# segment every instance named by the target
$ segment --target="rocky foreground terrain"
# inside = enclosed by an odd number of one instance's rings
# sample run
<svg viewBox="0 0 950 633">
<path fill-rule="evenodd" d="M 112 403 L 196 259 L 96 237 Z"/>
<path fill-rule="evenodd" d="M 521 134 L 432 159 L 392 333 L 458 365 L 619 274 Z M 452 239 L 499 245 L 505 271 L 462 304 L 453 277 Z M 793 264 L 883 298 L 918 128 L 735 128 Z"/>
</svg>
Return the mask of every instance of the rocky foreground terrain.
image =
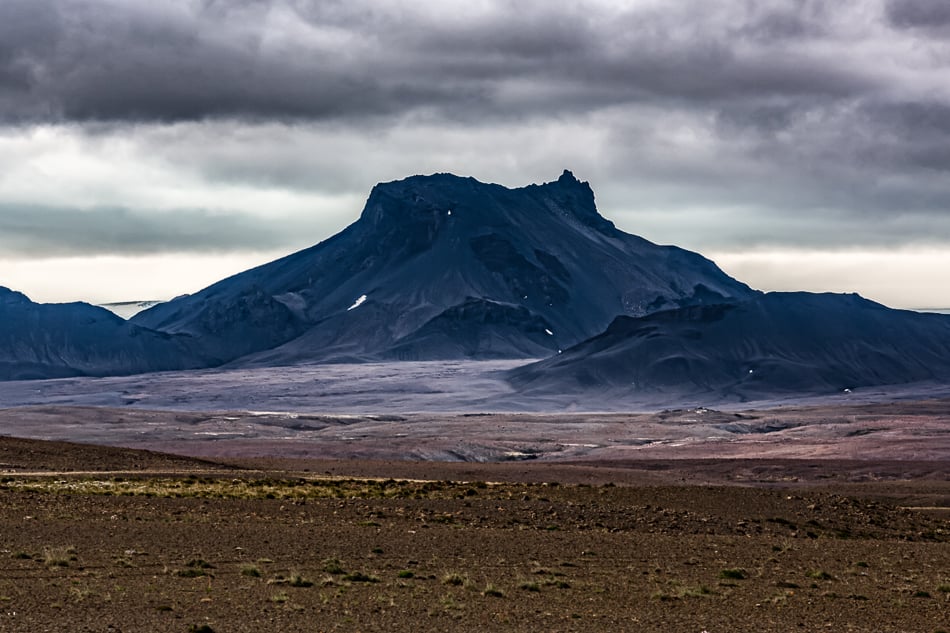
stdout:
<svg viewBox="0 0 950 633">
<path fill-rule="evenodd" d="M 0 457 L 0 631 L 485 631 L 790 631 L 933 632 L 950 630 L 950 472 L 945 461 L 646 459 L 624 463 L 547 462 L 465 463 L 351 461 L 281 458 L 200 460 L 125 449 L 1 438 Z"/>
</svg>

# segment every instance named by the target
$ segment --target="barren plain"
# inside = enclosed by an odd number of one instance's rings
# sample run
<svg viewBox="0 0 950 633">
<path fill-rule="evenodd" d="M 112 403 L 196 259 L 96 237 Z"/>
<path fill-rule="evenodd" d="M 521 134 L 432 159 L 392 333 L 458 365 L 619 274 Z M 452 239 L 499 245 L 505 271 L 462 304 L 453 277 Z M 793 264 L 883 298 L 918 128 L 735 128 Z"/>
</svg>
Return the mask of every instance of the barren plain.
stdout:
<svg viewBox="0 0 950 633">
<path fill-rule="evenodd" d="M 943 467 L 910 463 L 869 468 L 855 463 L 693 460 L 649 462 L 606 469 L 592 465 L 531 462 L 499 464 L 277 460 L 211 462 L 129 450 L 6 438 L 0 441 L 0 557 L 0 628 L 5 631 L 485 631 L 838 631 L 897 632 L 946 630 L 950 585 L 950 534 L 947 524 L 950 489 Z M 700 481 L 736 478 L 744 483 L 699 485 Z"/>
<path fill-rule="evenodd" d="M 363 404 L 345 409 L 343 382 L 336 397 L 320 381 L 289 383 L 272 399 L 258 398 L 269 387 L 243 376 L 209 391 L 177 374 L 119 379 L 76 379 L 0 385 L 0 514 L 0 631 L 684 631 L 776 631 L 939 632 L 950 628 L 950 404 L 937 390 L 914 394 L 859 394 L 780 403 L 723 403 L 644 412 L 579 413 L 548 402 L 548 411 L 486 413 L 475 400 L 444 408 L 467 381 L 456 376 L 430 385 L 411 412 L 408 382 L 422 380 L 411 368 L 366 388 Z M 398 391 L 392 407 L 378 405 Z"/>
</svg>

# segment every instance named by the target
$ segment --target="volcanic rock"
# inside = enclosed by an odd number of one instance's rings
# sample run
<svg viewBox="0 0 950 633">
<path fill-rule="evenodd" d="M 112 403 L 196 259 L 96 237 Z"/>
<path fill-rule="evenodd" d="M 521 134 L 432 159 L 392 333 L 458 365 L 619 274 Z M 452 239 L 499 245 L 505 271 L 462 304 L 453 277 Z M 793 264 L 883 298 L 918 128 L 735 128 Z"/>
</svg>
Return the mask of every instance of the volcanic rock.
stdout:
<svg viewBox="0 0 950 633">
<path fill-rule="evenodd" d="M 711 400 L 746 400 L 791 394 L 846 392 L 861 387 L 950 380 L 950 316 L 891 309 L 853 294 L 773 293 L 736 303 L 685 307 L 638 317 L 618 316 L 604 332 L 554 357 L 510 371 L 508 380 L 525 392 L 569 392 L 601 390 L 627 394 L 654 393 L 683 396 L 707 395 Z"/>
<path fill-rule="evenodd" d="M 167 370 L 188 369 L 217 364 L 220 360 L 200 354 L 190 336 L 162 333 L 129 323 L 106 309 L 83 303 L 51 304 L 37 304 L 21 293 L 0 286 L 0 380 L 14 380 L 90 376 L 120 375 Z"/>
<path fill-rule="evenodd" d="M 566 171 L 554 182 L 514 189 L 448 174 L 412 177 L 375 186 L 359 219 L 340 233 L 315 246 L 222 281 L 198 293 L 156 306 L 133 317 L 136 324 L 172 333 L 187 333 L 200 340 L 208 354 L 246 366 L 310 362 L 453 358 L 543 358 L 600 332 L 618 315 L 642 316 L 661 309 L 747 299 L 757 294 L 701 256 L 674 246 L 661 246 L 623 232 L 597 212 L 591 187 Z"/>
</svg>

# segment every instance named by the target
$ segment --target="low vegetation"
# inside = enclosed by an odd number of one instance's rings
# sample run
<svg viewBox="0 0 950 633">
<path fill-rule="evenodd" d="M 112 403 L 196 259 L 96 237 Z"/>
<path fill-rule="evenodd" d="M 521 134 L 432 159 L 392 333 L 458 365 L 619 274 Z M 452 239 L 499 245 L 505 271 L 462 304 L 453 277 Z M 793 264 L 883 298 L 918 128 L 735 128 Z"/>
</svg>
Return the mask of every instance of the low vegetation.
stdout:
<svg viewBox="0 0 950 633">
<path fill-rule="evenodd" d="M 378 480 L 321 477 L 297 478 L 246 477 L 238 478 L 226 475 L 211 476 L 190 476 L 185 478 L 153 477 L 86 477 L 67 479 L 53 477 L 19 478 L 6 477 L 0 480 L 0 490 L 10 489 L 85 495 L 160 497 L 173 498 L 214 498 L 259 499 L 299 501 L 310 499 L 383 499 L 387 498 L 460 499 L 471 495 L 472 488 L 469 484 L 454 482 L 423 482 L 388 479 Z M 453 522 L 452 515 L 432 516 L 433 522 Z M 360 526 L 379 527 L 380 523 L 372 519 L 361 521 Z"/>
<path fill-rule="evenodd" d="M 106 614 L 149 623 L 143 630 L 314 630 L 319 628 L 409 630 L 631 630 L 633 621 L 654 623 L 636 630 L 682 630 L 682 623 L 714 633 L 724 621 L 736 630 L 753 630 L 760 621 L 776 622 L 776 630 L 819 630 L 825 623 L 820 614 L 834 612 L 864 631 L 880 621 L 900 622 L 902 629 L 934 631 L 950 594 L 946 525 L 909 511 L 837 497 L 747 489 L 729 490 L 714 504 L 715 489 L 637 489 L 591 485 L 494 484 L 284 477 L 230 474 L 223 477 L 8 477 L 0 519 L 5 573 L 0 573 L 0 630 L 17 633 L 31 629 L 5 614 L 33 609 L 60 630 L 94 629 Z M 30 531 L 11 529 L 24 523 L 24 515 L 37 518 Z M 854 525 L 847 540 L 834 531 L 835 525 Z"/>
</svg>

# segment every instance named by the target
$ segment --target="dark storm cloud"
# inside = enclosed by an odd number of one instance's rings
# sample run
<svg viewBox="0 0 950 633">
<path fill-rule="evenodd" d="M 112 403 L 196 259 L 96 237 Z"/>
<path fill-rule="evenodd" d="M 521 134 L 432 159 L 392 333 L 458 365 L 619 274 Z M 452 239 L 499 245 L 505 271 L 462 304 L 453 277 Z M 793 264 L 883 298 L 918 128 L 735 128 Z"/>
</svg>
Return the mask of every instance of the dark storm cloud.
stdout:
<svg viewBox="0 0 950 633">
<path fill-rule="evenodd" d="M 950 4 L 944 0 L 888 0 L 886 14 L 892 25 L 902 28 L 919 28 L 927 30 L 950 26 Z"/>
<path fill-rule="evenodd" d="M 505 145 L 507 131 L 536 126 L 549 136 L 564 132 L 557 169 L 587 161 L 594 186 L 623 193 L 630 202 L 613 206 L 626 211 L 640 201 L 671 209 L 751 209 L 775 243 L 874 244 L 886 238 L 905 243 L 934 237 L 927 218 L 944 218 L 950 203 L 950 90 L 945 79 L 950 61 L 950 3 L 943 0 L 706 0 L 701 3 L 646 0 L 642 2 L 498 0 L 470 3 L 362 0 L 3 0 L 0 4 L 0 120 L 9 126 L 48 122 L 72 124 L 93 135 L 96 128 L 126 130 L 143 146 L 215 184 L 234 181 L 292 190 L 361 196 L 372 185 L 363 179 L 397 165 L 415 170 L 431 156 L 467 156 L 463 171 L 474 173 L 472 146 L 489 162 L 506 155 L 516 171 L 539 173 L 538 164 L 524 166 L 529 137 L 516 135 L 521 146 Z M 293 227 L 259 227 L 246 220 L 183 243 L 249 244 L 281 231 L 289 241 Z M 157 229 L 155 240 L 134 235 L 146 212 L 115 220 L 129 231 L 110 242 L 115 249 L 163 248 L 177 239 L 167 227 Z M 274 123 L 306 130 L 278 134 L 273 140 L 244 141 L 240 130 Z M 710 228 L 710 242 L 738 231 L 721 224 Z M 809 235 L 830 216 L 841 229 Z M 577 129 L 599 134 L 599 155 Z M 299 136 L 311 139 L 311 146 L 289 148 Z M 784 222 L 789 213 L 803 219 L 796 229 Z M 97 227 L 90 245 L 109 231 Z M 481 145 L 482 138 L 498 139 L 497 147 Z M 181 127 L 187 139 L 168 140 Z M 873 232 L 886 218 L 887 234 Z M 197 217 L 199 228 L 215 222 Z M 891 222 L 902 214 L 914 221 Z"/>
<path fill-rule="evenodd" d="M 44 1 L 0 4 L 0 41 L 10 42 L 5 55 L 0 52 L 0 77 L 8 77 L 2 114 L 8 121 L 66 120 L 171 121 L 233 116 L 259 118 L 280 117 L 321 119 L 397 112 L 415 105 L 437 103 L 450 92 L 436 82 L 418 81 L 409 76 L 387 78 L 383 68 L 387 53 L 370 41 L 375 36 L 333 23 L 338 19 L 332 3 L 315 5 L 327 20 L 317 29 L 301 20 L 294 5 L 286 3 L 236 3 L 228 8 L 212 2 L 116 3 L 85 0 Z M 287 37 L 281 27 L 265 28 L 268 19 L 285 21 L 304 33 Z"/>
<path fill-rule="evenodd" d="M 109 2 L 102 0 L 14 0 L 0 5 L 0 73 L 7 81 L 4 114 L 8 121 L 28 121 L 56 116 L 78 120 L 187 120 L 215 117 L 330 119 L 402 114 L 422 107 L 451 117 L 468 111 L 483 116 L 518 116 L 595 108 L 607 104 L 662 99 L 721 101 L 756 95 L 854 95 L 874 88 L 878 81 L 870 70 L 812 55 L 807 46 L 795 46 L 825 36 L 823 4 L 810 2 L 775 3 L 712 2 L 698 18 L 690 5 L 611 12 L 596 4 L 499 3 L 461 15 L 444 3 L 304 2 Z M 510 94 L 517 81 L 535 86 L 531 95 Z"/>
<path fill-rule="evenodd" d="M 138 255 L 165 252 L 185 252 L 198 253 L 211 251 L 258 250 L 283 246 L 287 239 L 265 220 L 231 215 L 217 215 L 198 210 L 180 210 L 156 212 L 118 208 L 101 208 L 82 210 L 37 206 L 0 204 L 0 250 L 5 256 L 26 255 L 35 257 L 88 255 L 105 253 Z"/>
<path fill-rule="evenodd" d="M 885 166 L 893 169 L 922 169 L 924 174 L 934 172 L 950 173 L 950 104 L 928 101 L 882 103 L 868 104 L 862 111 L 871 127 L 883 132 L 875 141 L 875 145 L 885 148 L 882 153 L 889 163 Z"/>
</svg>

